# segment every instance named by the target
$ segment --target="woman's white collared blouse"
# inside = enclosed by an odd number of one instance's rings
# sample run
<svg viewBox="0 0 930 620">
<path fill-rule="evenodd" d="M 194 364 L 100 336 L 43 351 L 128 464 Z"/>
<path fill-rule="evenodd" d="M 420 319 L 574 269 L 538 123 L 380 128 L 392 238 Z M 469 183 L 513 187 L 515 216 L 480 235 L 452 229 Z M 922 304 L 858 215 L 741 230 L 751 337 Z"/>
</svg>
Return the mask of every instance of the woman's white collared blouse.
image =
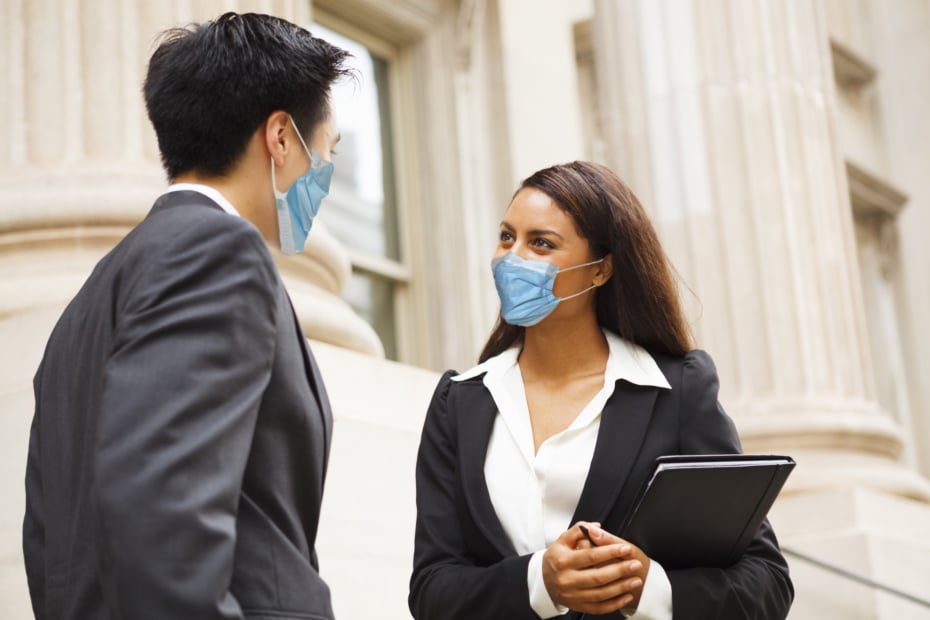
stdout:
<svg viewBox="0 0 930 620">
<path fill-rule="evenodd" d="M 531 609 L 542 618 L 551 618 L 566 613 L 568 609 L 554 605 L 542 580 L 542 557 L 545 550 L 569 527 L 590 467 L 604 405 L 613 393 L 616 382 L 621 379 L 639 385 L 670 389 L 670 385 L 652 357 L 647 351 L 605 330 L 609 351 L 603 387 L 581 411 L 567 429 L 547 439 L 534 455 L 534 441 L 522 376 L 518 361 L 519 349 L 512 348 L 453 378 L 456 382 L 485 373 L 483 381 L 498 408 L 488 447 L 484 471 L 491 500 L 501 524 L 519 554 L 533 553 L 527 575 Z M 671 588 L 663 568 L 653 561 L 635 617 L 647 620 L 671 619 Z"/>
</svg>

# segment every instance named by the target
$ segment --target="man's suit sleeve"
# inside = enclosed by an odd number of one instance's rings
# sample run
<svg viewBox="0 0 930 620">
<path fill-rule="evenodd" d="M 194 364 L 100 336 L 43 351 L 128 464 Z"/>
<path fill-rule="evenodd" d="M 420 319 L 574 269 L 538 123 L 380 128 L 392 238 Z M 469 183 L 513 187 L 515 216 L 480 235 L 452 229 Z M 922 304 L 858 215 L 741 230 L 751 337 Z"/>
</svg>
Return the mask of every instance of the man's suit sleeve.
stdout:
<svg viewBox="0 0 930 620">
<path fill-rule="evenodd" d="M 94 468 L 99 533 L 103 548 L 99 549 L 101 580 L 105 600 L 113 618 L 242 618 L 242 609 L 229 591 L 236 543 L 236 518 L 241 486 L 262 394 L 269 379 L 274 350 L 277 276 L 266 247 L 257 232 L 247 222 L 225 215 L 204 218 L 167 240 L 135 281 L 123 283 L 114 312 L 117 336 L 104 372 Z"/>
<path fill-rule="evenodd" d="M 727 568 L 698 568 L 666 571 L 672 587 L 674 616 L 676 620 L 740 619 L 774 620 L 786 618 L 794 593 L 786 562 L 780 552 L 773 530 L 766 519 L 740 561 Z M 681 417 L 679 442 L 682 454 L 741 452 L 738 436 L 732 421 L 722 410 L 717 397 L 719 383 L 713 362 L 704 351 L 693 351 L 685 358 L 682 373 L 682 401 L 679 408 Z"/>
<path fill-rule="evenodd" d="M 475 620 L 505 618 L 512 620 L 538 620 L 538 616 L 530 609 L 527 581 L 527 571 L 530 555 L 508 557 L 490 566 L 479 566 L 468 550 L 459 513 L 461 492 L 456 465 L 457 445 L 454 426 L 448 407 L 451 373 L 446 373 L 441 379 L 429 407 L 422 434 L 416 469 L 417 512 L 413 575 L 410 582 L 409 608 L 416 620 Z"/>
</svg>

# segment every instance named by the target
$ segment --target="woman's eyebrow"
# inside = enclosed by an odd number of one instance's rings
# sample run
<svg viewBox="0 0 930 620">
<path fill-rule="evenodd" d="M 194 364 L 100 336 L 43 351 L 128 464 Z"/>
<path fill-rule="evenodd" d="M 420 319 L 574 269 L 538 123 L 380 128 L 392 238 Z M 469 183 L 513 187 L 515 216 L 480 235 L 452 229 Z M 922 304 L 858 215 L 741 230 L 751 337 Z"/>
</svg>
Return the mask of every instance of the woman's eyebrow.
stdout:
<svg viewBox="0 0 930 620">
<path fill-rule="evenodd" d="M 564 240 L 563 236 L 554 230 L 550 229 L 534 229 L 529 231 L 529 234 L 538 236 L 541 235 L 550 235 L 558 238 Z M 501 227 L 505 229 L 509 232 L 515 232 L 515 228 L 504 220 L 500 224 Z"/>
<path fill-rule="evenodd" d="M 535 229 L 530 231 L 530 235 L 550 235 L 564 240 L 563 236 L 554 230 L 550 229 Z"/>
</svg>

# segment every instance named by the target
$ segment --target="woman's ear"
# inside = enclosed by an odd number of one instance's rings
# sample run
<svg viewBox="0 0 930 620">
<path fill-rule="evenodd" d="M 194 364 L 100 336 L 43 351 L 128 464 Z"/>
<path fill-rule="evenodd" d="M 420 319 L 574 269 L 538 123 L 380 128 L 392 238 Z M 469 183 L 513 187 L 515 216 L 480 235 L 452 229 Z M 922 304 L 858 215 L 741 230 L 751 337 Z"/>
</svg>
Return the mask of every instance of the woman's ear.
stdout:
<svg viewBox="0 0 930 620">
<path fill-rule="evenodd" d="M 608 254 L 603 257 L 602 261 L 598 265 L 598 269 L 594 277 L 594 284 L 597 286 L 601 286 L 611 279 L 612 271 L 612 256 Z"/>
</svg>

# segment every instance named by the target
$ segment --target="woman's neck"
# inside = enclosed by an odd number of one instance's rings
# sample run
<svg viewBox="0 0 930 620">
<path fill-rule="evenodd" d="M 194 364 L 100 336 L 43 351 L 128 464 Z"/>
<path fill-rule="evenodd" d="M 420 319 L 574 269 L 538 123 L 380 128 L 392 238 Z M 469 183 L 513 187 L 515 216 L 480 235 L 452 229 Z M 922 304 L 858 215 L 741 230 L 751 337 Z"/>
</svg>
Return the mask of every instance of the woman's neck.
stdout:
<svg viewBox="0 0 930 620">
<path fill-rule="evenodd" d="M 608 344 L 601 328 L 592 315 L 591 321 L 547 321 L 542 324 L 525 329 L 523 348 L 519 358 L 521 372 L 525 379 L 565 380 L 597 373 L 603 373 L 609 354 Z"/>
</svg>

